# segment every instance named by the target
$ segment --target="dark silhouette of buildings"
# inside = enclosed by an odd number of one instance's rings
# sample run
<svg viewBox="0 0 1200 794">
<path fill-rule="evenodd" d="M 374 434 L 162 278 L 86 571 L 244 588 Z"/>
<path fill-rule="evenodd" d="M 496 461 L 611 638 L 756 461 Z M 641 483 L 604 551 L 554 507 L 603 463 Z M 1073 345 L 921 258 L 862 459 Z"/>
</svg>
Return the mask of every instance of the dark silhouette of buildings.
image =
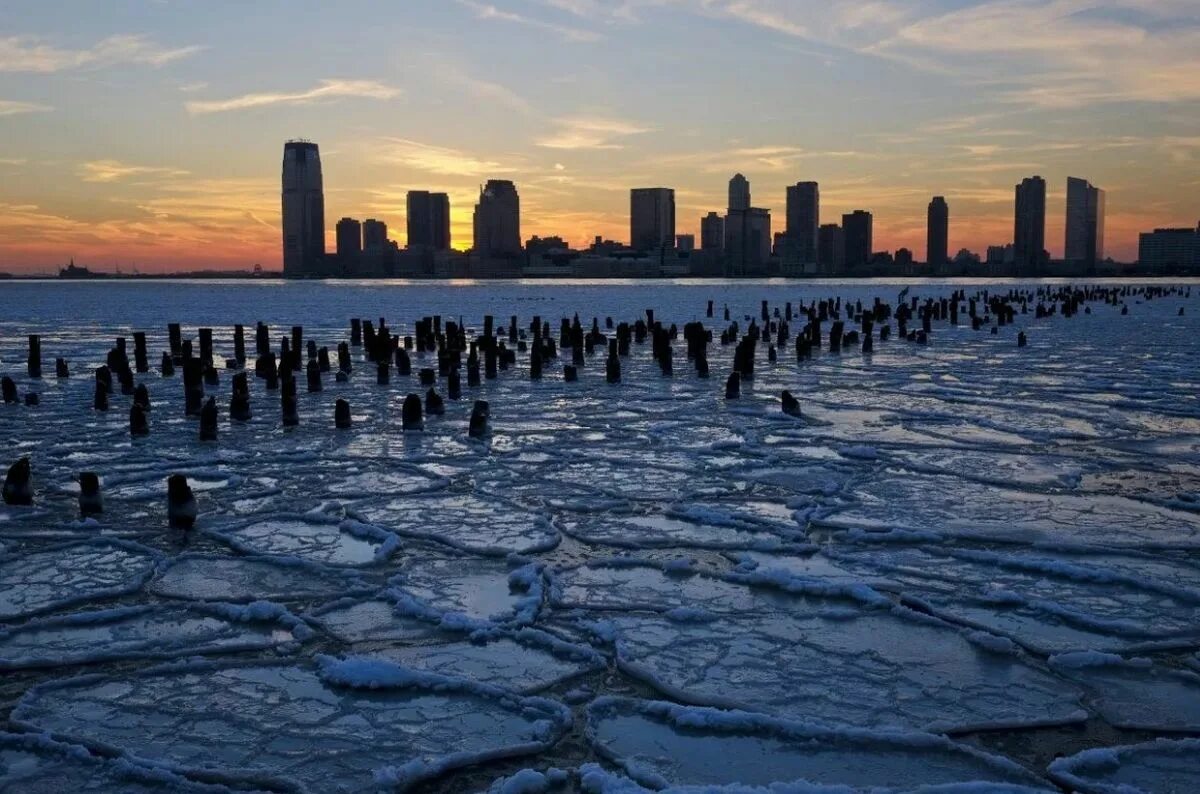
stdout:
<svg viewBox="0 0 1200 794">
<path fill-rule="evenodd" d="M 308 277 L 320 275 L 325 251 L 325 240 L 323 183 L 318 144 L 309 141 L 293 140 L 285 142 L 282 170 L 283 273 L 287 277 Z"/>
<path fill-rule="evenodd" d="M 337 255 L 344 267 L 353 266 L 357 261 L 362 252 L 362 224 L 356 219 L 345 217 L 338 221 L 336 228 L 336 245 Z"/>
<path fill-rule="evenodd" d="M 948 243 L 948 229 L 949 217 L 947 201 L 941 196 L 935 196 L 928 205 L 927 218 L 927 237 L 926 264 L 931 269 L 943 267 L 949 262 Z"/>
<path fill-rule="evenodd" d="M 1152 273 L 1165 273 L 1200 267 L 1200 223 L 1196 229 L 1186 228 L 1157 228 L 1152 232 L 1139 234 L 1139 266 Z"/>
<path fill-rule="evenodd" d="M 372 251 L 386 247 L 388 239 L 388 232 L 386 223 L 375 219 L 367 219 L 362 226 L 362 247 L 364 251 Z"/>
<path fill-rule="evenodd" d="M 1064 260 L 1091 270 L 1104 258 L 1104 230 L 1105 192 L 1093 186 L 1087 180 L 1068 176 L 1067 189 Z"/>
<path fill-rule="evenodd" d="M 509 180 L 489 180 L 481 189 L 479 201 L 475 207 L 473 220 L 474 232 L 474 251 L 479 256 L 504 258 L 518 256 L 522 251 L 520 235 L 520 211 L 519 198 L 515 185 Z"/>
<path fill-rule="evenodd" d="M 742 174 L 738 173 L 730 180 L 728 188 L 728 210 L 733 211 L 742 211 L 749 210 L 751 206 L 751 199 L 750 186 L 748 181 Z"/>
<path fill-rule="evenodd" d="M 724 251 L 724 218 L 715 212 L 710 212 L 701 219 L 701 250 L 705 252 L 720 253 Z"/>
<path fill-rule="evenodd" d="M 1045 262 L 1045 227 L 1046 183 L 1039 175 L 1024 179 L 1015 189 L 1014 262 L 1018 274 L 1036 273 Z"/>
<path fill-rule="evenodd" d="M 838 224 L 827 224 L 819 226 L 818 237 L 818 258 L 819 272 L 823 274 L 836 274 L 842 272 L 846 266 L 845 247 L 845 240 L 843 230 Z"/>
<path fill-rule="evenodd" d="M 432 193 L 428 191 L 409 191 L 407 195 L 407 247 L 412 248 L 424 248 L 434 251 L 449 251 L 451 241 L 450 230 L 450 211 L 449 198 L 446 193 Z"/>
<path fill-rule="evenodd" d="M 729 181 L 729 206 L 724 225 L 725 239 L 724 247 L 729 275 L 742 275 L 764 269 L 772 253 L 771 219 L 769 210 L 751 207 L 750 183 L 739 172 Z"/>
<path fill-rule="evenodd" d="M 632 188 L 630 199 L 630 245 L 635 251 L 663 251 L 673 249 L 675 237 L 675 196 L 673 188 Z"/>
<path fill-rule="evenodd" d="M 817 259 L 819 220 L 819 187 L 817 182 L 800 182 L 787 188 L 786 195 L 786 234 L 790 241 L 791 252 L 802 264 L 815 263 Z"/>
<path fill-rule="evenodd" d="M 856 210 L 852 213 L 843 215 L 842 229 L 844 236 L 845 264 L 848 269 L 860 268 L 868 264 L 871 260 L 873 249 L 873 218 L 870 212 L 862 210 Z"/>
</svg>

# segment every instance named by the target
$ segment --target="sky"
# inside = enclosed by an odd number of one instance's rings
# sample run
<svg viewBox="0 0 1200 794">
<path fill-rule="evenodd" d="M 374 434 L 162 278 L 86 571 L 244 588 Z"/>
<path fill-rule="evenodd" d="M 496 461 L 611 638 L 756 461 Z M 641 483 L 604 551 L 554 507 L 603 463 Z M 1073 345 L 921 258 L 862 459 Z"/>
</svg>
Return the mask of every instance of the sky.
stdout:
<svg viewBox="0 0 1200 794">
<path fill-rule="evenodd" d="M 449 192 L 454 246 L 469 248 L 472 210 L 480 184 L 491 177 L 516 181 L 522 204 L 522 237 L 556 234 L 579 246 L 598 236 L 627 241 L 630 187 L 668 186 L 676 190 L 677 233 L 698 233 L 701 215 L 726 207 L 728 178 L 740 171 L 751 181 L 754 204 L 772 209 L 773 230 L 784 228 L 786 185 L 818 180 L 823 224 L 857 208 L 873 211 L 876 250 L 908 247 L 923 260 L 927 201 L 944 194 L 950 206 L 950 251 L 1012 242 L 1013 184 L 1034 173 L 1048 180 L 1047 247 L 1061 256 L 1066 178 L 1080 176 L 1107 190 L 1107 253 L 1120 261 L 1136 259 L 1137 233 L 1161 226 L 1195 226 L 1200 217 L 1200 3 L 1195 0 L 397 0 L 393 2 L 278 0 L 0 0 L 0 271 L 47 272 L 70 259 L 106 270 L 281 267 L 280 168 L 284 140 L 305 137 L 322 147 L 329 249 L 338 217 L 375 217 L 404 245 L 405 193 L 414 188 Z"/>
</svg>

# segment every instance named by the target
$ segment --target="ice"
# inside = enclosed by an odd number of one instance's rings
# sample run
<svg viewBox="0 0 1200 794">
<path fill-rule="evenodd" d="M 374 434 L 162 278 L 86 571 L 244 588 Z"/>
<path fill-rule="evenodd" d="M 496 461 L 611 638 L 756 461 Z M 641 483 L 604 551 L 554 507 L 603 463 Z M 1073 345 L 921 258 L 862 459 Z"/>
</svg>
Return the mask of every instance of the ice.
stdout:
<svg viewBox="0 0 1200 794">
<path fill-rule="evenodd" d="M 633 558 L 613 558 L 555 572 L 552 577 L 551 599 L 556 607 L 571 609 L 634 611 L 666 611 L 683 607 L 699 608 L 716 612 L 746 612 L 767 605 L 774 595 L 770 593 L 753 593 L 748 588 L 707 575 L 693 573 L 686 569 L 672 571 L 659 564 Z"/>
<path fill-rule="evenodd" d="M 1056 760 L 1049 767 L 1050 776 L 1063 785 L 1087 794 L 1189 794 L 1200 789 L 1200 739 L 1158 740 L 1149 743 L 1087 750 L 1070 757 Z"/>
<path fill-rule="evenodd" d="M 0 791 L 24 794 L 148 794 L 221 794 L 230 790 L 222 786 L 194 783 L 163 769 L 134 765 L 124 761 L 110 761 L 90 755 L 85 748 L 53 741 L 43 735 L 0 733 Z"/>
<path fill-rule="evenodd" d="M 381 677 L 380 671 L 342 663 L 323 664 L 325 669 L 277 664 L 233 666 L 192 664 L 108 677 L 85 677 L 42 684 L 31 689 L 13 711 L 15 723 L 90 746 L 113 748 L 131 758 L 163 765 L 177 773 L 211 775 L 233 782 L 294 788 L 310 792 L 348 792 L 369 789 L 377 782 L 413 782 L 429 775 L 491 759 L 529 754 L 543 750 L 559 737 L 570 720 L 561 708 L 548 701 L 523 699 L 463 682 L 396 674 Z"/>
<path fill-rule="evenodd" d="M 403 641 L 425 639 L 436 635 L 436 628 L 428 622 L 415 617 L 399 614 L 393 600 L 376 598 L 367 600 L 342 599 L 323 606 L 306 616 L 312 622 L 339 640 L 346 643 Z"/>
<path fill-rule="evenodd" d="M 352 573 L 320 568 L 297 561 L 198 554 L 186 554 L 169 561 L 159 575 L 150 585 L 151 591 L 167 597 L 203 601 L 245 601 L 344 596 L 354 592 L 364 592 L 369 588 Z"/>
<path fill-rule="evenodd" d="M 486 794 L 542 794 L 546 792 L 563 788 L 570 780 L 570 774 L 564 770 L 552 767 L 544 772 L 533 769 L 523 769 L 513 775 L 496 781 L 487 789 Z"/>
<path fill-rule="evenodd" d="M 284 612 L 259 619 L 252 615 L 240 615 L 221 605 L 169 605 L 160 607 L 143 606 L 74 614 L 31 621 L 19 627 L 0 631 L 0 669 L 61 666 L 109 660 L 169 657 L 263 649 L 281 646 L 306 637 L 309 632 L 297 619 Z"/>
<path fill-rule="evenodd" d="M 621 668 L 672 697 L 693 704 L 737 708 L 832 725 L 958 732 L 978 729 L 1073 723 L 1085 718 L 1079 689 L 1011 655 L 981 647 L 950 626 L 900 610 L 859 608 L 848 602 L 814 603 L 785 612 L 722 615 L 709 622 L 680 622 L 665 616 L 640 614 L 609 617 Z"/>
<path fill-rule="evenodd" d="M 240 526 L 220 527 L 214 534 L 230 543 L 235 549 L 250 555 L 275 555 L 298 558 L 318 563 L 343 566 L 366 566 L 385 560 L 397 545 L 398 539 L 391 535 L 354 522 L 342 522 L 318 519 L 313 517 L 281 517 Z"/>
<path fill-rule="evenodd" d="M 1171 509 L 1116 496 L 1060 494 L 998 488 L 951 477 L 890 471 L 852 490 L 855 502 L 821 521 L 827 526 L 841 528 L 929 530 L 947 535 L 1009 541 L 1133 547 L 1196 547 L 1200 542 L 1200 515 Z"/>
<path fill-rule="evenodd" d="M 396 498 L 382 504 L 360 505 L 352 507 L 352 513 L 369 523 L 401 535 L 432 540 L 472 553 L 505 556 L 511 553 L 523 554 L 551 549 L 559 542 L 558 534 L 543 517 L 497 499 L 484 499 L 468 495 Z"/>
<path fill-rule="evenodd" d="M 679 706 L 669 703 L 602 697 L 587 708 L 587 733 L 599 753 L 639 783 L 655 789 L 665 786 L 766 786 L 786 784 L 806 784 L 848 787 L 840 790 L 909 790 L 921 785 L 932 786 L 972 782 L 1028 786 L 1046 790 L 1042 781 L 1012 762 L 930 734 L 829 729 L 797 721 L 791 722 L 748 713 Z"/>
<path fill-rule="evenodd" d="M 780 547 L 784 542 L 778 536 L 758 529 L 745 529 L 734 526 L 719 526 L 659 515 L 644 515 L 628 516 L 602 515 L 565 519 L 558 524 L 567 535 L 589 543 L 634 549 L 657 547 L 684 547 L 718 549 L 768 549 Z"/>
<path fill-rule="evenodd" d="M 158 557 L 151 549 L 132 543 L 114 540 L 95 540 L 21 554 L 10 554 L 0 558 L 0 621 L 26 616 L 82 602 L 96 600 L 139 590 L 153 573 Z"/>
<path fill-rule="evenodd" d="M 1119 727 L 1164 731 L 1200 732 L 1200 675 L 1188 671 L 1164 669 L 1144 660 L 1126 660 L 1116 656 L 1084 653 L 1050 657 L 1051 667 L 1085 687 L 1091 705 L 1108 722 Z"/>
<path fill-rule="evenodd" d="M 492 622 L 532 622 L 541 606 L 543 591 L 541 574 L 528 568 L 522 569 L 501 561 L 478 558 L 426 558 L 414 561 L 392 580 L 394 591 L 406 613 L 464 627 L 486 626 Z"/>
</svg>

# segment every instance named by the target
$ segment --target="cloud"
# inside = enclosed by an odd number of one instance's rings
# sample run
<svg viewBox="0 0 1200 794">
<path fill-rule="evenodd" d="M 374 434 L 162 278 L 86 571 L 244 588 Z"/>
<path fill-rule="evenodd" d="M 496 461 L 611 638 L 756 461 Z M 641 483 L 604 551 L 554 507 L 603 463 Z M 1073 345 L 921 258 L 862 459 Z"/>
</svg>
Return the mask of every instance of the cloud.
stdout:
<svg viewBox="0 0 1200 794">
<path fill-rule="evenodd" d="M 479 158 L 456 149 L 427 144 L 400 138 L 386 138 L 384 141 L 386 149 L 383 156 L 388 162 L 432 173 L 449 176 L 474 177 L 511 173 L 517 170 L 497 162 Z"/>
<path fill-rule="evenodd" d="M 78 172 L 81 179 L 86 182 L 103 183 L 117 182 L 131 176 L 185 176 L 189 172 L 169 168 L 132 165 L 109 159 L 105 159 L 82 163 Z"/>
<path fill-rule="evenodd" d="M 0 117 L 11 116 L 31 113 L 44 112 L 52 111 L 52 107 L 40 104 L 9 100 L 0 100 Z"/>
<path fill-rule="evenodd" d="M 563 39 L 573 42 L 595 42 L 603 38 L 600 34 L 579 28 L 558 24 L 499 9 L 494 5 L 473 0 L 456 0 L 458 4 L 474 12 L 477 18 L 484 20 L 494 20 L 517 24 L 553 33 Z"/>
<path fill-rule="evenodd" d="M 526 99 L 504 85 L 475 77 L 466 72 L 454 67 L 443 66 L 437 73 L 437 77 L 444 80 L 449 84 L 465 91 L 473 97 L 509 108 L 524 113 L 531 113 L 532 107 Z"/>
<path fill-rule="evenodd" d="M 41 38 L 32 36 L 11 36 L 0 38 L 0 72 L 18 72 L 51 73 L 75 69 L 104 67 L 120 64 L 132 64 L 158 67 L 192 55 L 202 50 L 199 46 L 165 48 L 140 35 L 122 34 L 105 38 L 89 49 L 73 50 L 53 46 Z"/>
<path fill-rule="evenodd" d="M 187 102 L 185 106 L 188 112 L 194 115 L 214 113 L 276 105 L 305 105 L 332 98 L 349 97 L 379 99 L 390 99 L 400 95 L 400 90 L 375 81 L 329 79 L 321 81 L 316 87 L 304 91 L 291 93 L 274 92 L 252 93 L 222 100 L 200 100 Z"/>
<path fill-rule="evenodd" d="M 536 145 L 545 148 L 569 150 L 600 149 L 619 149 L 624 147 L 620 144 L 614 143 L 613 139 L 653 132 L 653 128 L 622 120 L 587 116 L 574 116 L 555 120 L 554 124 L 559 128 L 554 134 L 535 140 Z"/>
</svg>

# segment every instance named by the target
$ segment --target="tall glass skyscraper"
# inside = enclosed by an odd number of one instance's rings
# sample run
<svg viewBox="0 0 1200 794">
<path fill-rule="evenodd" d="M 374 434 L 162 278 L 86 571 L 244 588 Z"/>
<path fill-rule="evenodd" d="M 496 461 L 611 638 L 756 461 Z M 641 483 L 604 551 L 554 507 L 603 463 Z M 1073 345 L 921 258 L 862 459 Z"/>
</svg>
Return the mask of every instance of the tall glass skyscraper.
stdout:
<svg viewBox="0 0 1200 794">
<path fill-rule="evenodd" d="M 300 278 L 318 275 L 325 252 L 325 239 L 323 181 L 318 147 L 316 143 L 300 140 L 285 142 L 282 170 L 282 212 L 284 277 Z"/>
<path fill-rule="evenodd" d="M 1081 263 L 1093 268 L 1104 256 L 1104 227 L 1105 193 L 1084 179 L 1068 176 L 1066 213 L 1064 259 L 1070 262 Z"/>
</svg>

